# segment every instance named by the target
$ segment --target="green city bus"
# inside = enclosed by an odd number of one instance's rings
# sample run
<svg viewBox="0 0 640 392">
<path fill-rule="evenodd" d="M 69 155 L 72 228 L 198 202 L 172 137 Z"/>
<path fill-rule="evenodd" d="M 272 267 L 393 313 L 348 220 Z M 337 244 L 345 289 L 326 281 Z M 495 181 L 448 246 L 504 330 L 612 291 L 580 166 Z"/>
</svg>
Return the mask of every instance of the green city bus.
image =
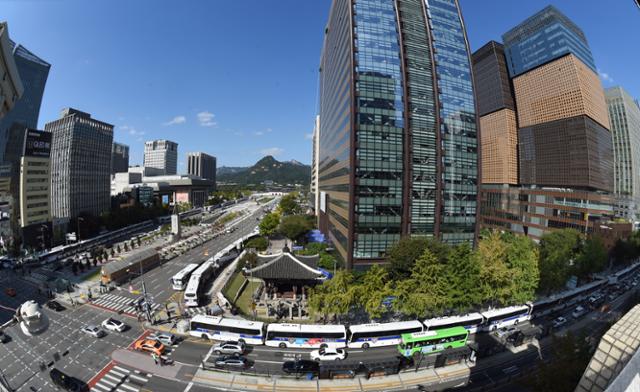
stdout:
<svg viewBox="0 0 640 392">
<path fill-rule="evenodd" d="M 446 349 L 464 347 L 466 344 L 469 333 L 465 328 L 461 326 L 456 327 L 412 333 L 401 334 L 402 341 L 398 346 L 399 352 L 406 357 L 410 357 L 421 351 L 424 355 L 440 352 Z"/>
</svg>

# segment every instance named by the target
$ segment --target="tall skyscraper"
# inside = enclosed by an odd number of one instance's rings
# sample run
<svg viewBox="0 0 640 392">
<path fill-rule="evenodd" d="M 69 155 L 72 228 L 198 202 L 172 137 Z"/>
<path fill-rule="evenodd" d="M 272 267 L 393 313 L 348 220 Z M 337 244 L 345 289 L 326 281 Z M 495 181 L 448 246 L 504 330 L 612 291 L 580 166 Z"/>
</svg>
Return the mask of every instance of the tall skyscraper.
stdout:
<svg viewBox="0 0 640 392">
<path fill-rule="evenodd" d="M 187 154 L 187 160 L 188 174 L 191 175 L 197 176 L 201 178 L 211 180 L 215 182 L 216 178 L 216 158 L 203 152 L 194 152 Z"/>
<path fill-rule="evenodd" d="M 12 53 L 24 90 L 22 97 L 16 101 L 13 110 L 0 120 L 0 156 L 5 152 L 9 131 L 15 123 L 19 124 L 26 128 L 37 129 L 39 114 L 42 99 L 50 67 L 48 63 L 38 57 L 23 46 L 10 41 L 10 46 L 12 49 Z M 19 162 L 8 162 L 14 165 L 19 165 Z"/>
<path fill-rule="evenodd" d="M 12 43 L 10 40 L 7 22 L 0 22 L 0 74 L 2 77 L 0 80 L 0 121 L 8 112 L 12 110 L 23 94 L 24 90 L 12 52 Z M 4 150 L 0 144 L 0 155 L 2 155 Z M 0 164 L 2 163 L 2 159 L 0 159 Z"/>
<path fill-rule="evenodd" d="M 321 61 L 320 84 L 320 145 L 319 158 L 320 224 L 350 268 L 383 261 L 388 249 L 403 236 L 425 236 L 437 238 L 449 243 L 473 242 L 476 234 L 476 206 L 478 181 L 476 116 L 468 44 L 458 2 L 454 0 L 334 0 L 326 28 Z"/>
<path fill-rule="evenodd" d="M 145 141 L 144 157 L 143 166 L 146 168 L 151 168 L 153 173 L 157 173 L 157 175 L 175 175 L 177 172 L 177 156 L 178 144 L 168 140 Z"/>
<path fill-rule="evenodd" d="M 129 167 L 129 146 L 121 143 L 114 142 L 112 146 L 111 170 L 111 174 L 127 172 Z"/>
<path fill-rule="evenodd" d="M 634 100 L 621 86 L 609 88 L 605 90 L 606 101 L 608 106 L 613 142 L 614 164 L 614 192 L 617 197 L 617 215 L 621 216 L 636 222 L 640 221 L 640 108 Z"/>
<path fill-rule="evenodd" d="M 511 77 L 517 76 L 541 65 L 570 53 L 576 57 L 587 67 L 596 72 L 596 66 L 585 35 L 580 28 L 556 8 L 550 5 L 530 17 L 503 35 L 506 58 Z"/>
<path fill-rule="evenodd" d="M 316 116 L 314 123 L 314 127 L 312 137 L 312 155 L 311 170 L 310 193 L 311 200 L 314 205 L 314 210 L 317 215 L 319 212 L 319 200 L 320 194 L 318 188 L 319 182 L 318 182 L 319 146 L 319 125 L 320 117 Z"/>
<path fill-rule="evenodd" d="M 480 221 L 482 227 L 505 229 L 538 239 L 551 229 L 572 228 L 585 232 L 599 231 L 602 222 L 613 218 L 613 158 L 611 136 L 603 89 L 596 73 L 593 59 L 583 32 L 556 8 L 550 6 L 537 13 L 503 35 L 504 51 L 499 43 L 491 42 L 473 54 L 476 92 L 481 119 L 482 182 L 480 200 Z M 503 160 L 505 164 L 500 168 L 498 159 Z"/>
<path fill-rule="evenodd" d="M 84 212 L 96 216 L 110 209 L 110 185 L 111 155 L 113 139 L 113 125 L 93 119 L 91 115 L 68 107 L 61 112 L 61 119 L 45 124 L 45 132 L 52 132 L 51 167 L 51 187 L 52 217 L 57 218 L 75 218 Z"/>
</svg>

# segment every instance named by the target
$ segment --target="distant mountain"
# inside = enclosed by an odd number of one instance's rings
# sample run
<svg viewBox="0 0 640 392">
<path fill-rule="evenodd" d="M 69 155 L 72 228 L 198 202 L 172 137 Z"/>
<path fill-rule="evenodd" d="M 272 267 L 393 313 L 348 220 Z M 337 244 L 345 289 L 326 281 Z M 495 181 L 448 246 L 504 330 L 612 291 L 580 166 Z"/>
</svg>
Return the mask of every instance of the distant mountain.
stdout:
<svg viewBox="0 0 640 392">
<path fill-rule="evenodd" d="M 294 160 L 286 162 L 280 162 L 270 155 L 264 157 L 252 166 L 247 168 L 229 167 L 222 167 L 217 170 L 217 181 L 224 182 L 232 182 L 242 184 L 258 184 L 267 181 L 271 181 L 281 184 L 303 184 L 305 185 L 310 183 L 310 166 L 306 165 Z"/>
</svg>

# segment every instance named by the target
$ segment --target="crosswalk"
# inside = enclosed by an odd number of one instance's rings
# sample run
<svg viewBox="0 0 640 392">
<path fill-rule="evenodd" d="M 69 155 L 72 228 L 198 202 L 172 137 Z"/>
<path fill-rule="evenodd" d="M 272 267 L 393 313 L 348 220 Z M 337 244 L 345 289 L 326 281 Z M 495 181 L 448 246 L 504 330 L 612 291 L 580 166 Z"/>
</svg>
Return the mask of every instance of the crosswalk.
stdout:
<svg viewBox="0 0 640 392">
<path fill-rule="evenodd" d="M 192 307 L 184 308 L 182 313 L 186 313 L 188 316 L 192 317 L 196 315 L 202 314 L 206 314 L 206 309 L 207 309 L 206 305 L 201 307 Z"/>
<path fill-rule="evenodd" d="M 139 392 L 142 387 L 146 384 L 153 375 L 142 372 L 136 369 L 130 369 L 122 365 L 115 365 L 102 377 L 97 381 L 95 385 L 91 388 L 91 392 Z"/>
<path fill-rule="evenodd" d="M 106 294 L 101 296 L 97 299 L 91 302 L 92 304 L 102 308 L 105 308 L 116 312 L 120 312 L 135 316 L 137 312 L 134 305 L 138 302 L 140 298 L 133 299 L 128 297 L 112 294 Z M 153 312 L 158 309 L 162 305 L 158 304 L 153 304 L 151 308 Z"/>
</svg>

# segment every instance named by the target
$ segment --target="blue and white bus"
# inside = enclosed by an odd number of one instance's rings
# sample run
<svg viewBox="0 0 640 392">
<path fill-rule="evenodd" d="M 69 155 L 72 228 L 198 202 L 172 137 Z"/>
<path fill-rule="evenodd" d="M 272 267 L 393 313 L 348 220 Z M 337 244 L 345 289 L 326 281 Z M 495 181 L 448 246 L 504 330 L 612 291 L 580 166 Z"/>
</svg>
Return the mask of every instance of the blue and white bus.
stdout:
<svg viewBox="0 0 640 392">
<path fill-rule="evenodd" d="M 358 348 L 367 349 L 370 347 L 377 347 L 397 345 L 401 343 L 401 335 L 408 333 L 422 332 L 424 328 L 423 324 L 416 320 L 412 321 L 385 323 L 374 323 L 349 326 L 349 337 L 347 346 L 350 348 Z"/>
<path fill-rule="evenodd" d="M 197 307 L 204 294 L 204 289 L 207 281 L 214 273 L 217 267 L 217 265 L 212 261 L 206 261 L 193 272 L 190 278 L 184 293 L 184 304 L 188 307 Z"/>
<path fill-rule="evenodd" d="M 481 313 L 485 319 L 485 323 L 483 326 L 483 330 L 491 332 L 504 327 L 518 324 L 529 320 L 531 307 L 524 305 L 519 306 L 514 306 L 486 311 Z"/>
<path fill-rule="evenodd" d="M 461 326 L 468 330 L 470 334 L 475 334 L 478 330 L 484 321 L 483 315 L 479 313 L 472 313 L 464 315 L 458 316 L 442 317 L 429 319 L 424 321 L 424 324 L 427 330 L 441 329 L 450 328 L 458 326 Z"/>
<path fill-rule="evenodd" d="M 180 291 L 185 290 L 185 288 L 193 271 L 197 269 L 199 265 L 195 263 L 190 263 L 181 270 L 175 275 L 171 278 L 172 288 L 175 290 Z"/>
<path fill-rule="evenodd" d="M 293 324 L 269 324 L 266 333 L 265 345 L 274 347 L 285 348 L 291 347 L 310 348 L 322 348 L 326 347 L 337 348 L 345 348 L 347 343 L 346 328 L 342 325 L 315 325 Z"/>
<path fill-rule="evenodd" d="M 202 315 L 195 315 L 190 322 L 190 335 L 201 338 L 222 341 L 233 340 L 237 341 L 241 340 L 248 344 L 255 345 L 259 345 L 263 344 L 264 332 L 264 323 L 251 321 L 240 319 L 234 319 Z"/>
</svg>

